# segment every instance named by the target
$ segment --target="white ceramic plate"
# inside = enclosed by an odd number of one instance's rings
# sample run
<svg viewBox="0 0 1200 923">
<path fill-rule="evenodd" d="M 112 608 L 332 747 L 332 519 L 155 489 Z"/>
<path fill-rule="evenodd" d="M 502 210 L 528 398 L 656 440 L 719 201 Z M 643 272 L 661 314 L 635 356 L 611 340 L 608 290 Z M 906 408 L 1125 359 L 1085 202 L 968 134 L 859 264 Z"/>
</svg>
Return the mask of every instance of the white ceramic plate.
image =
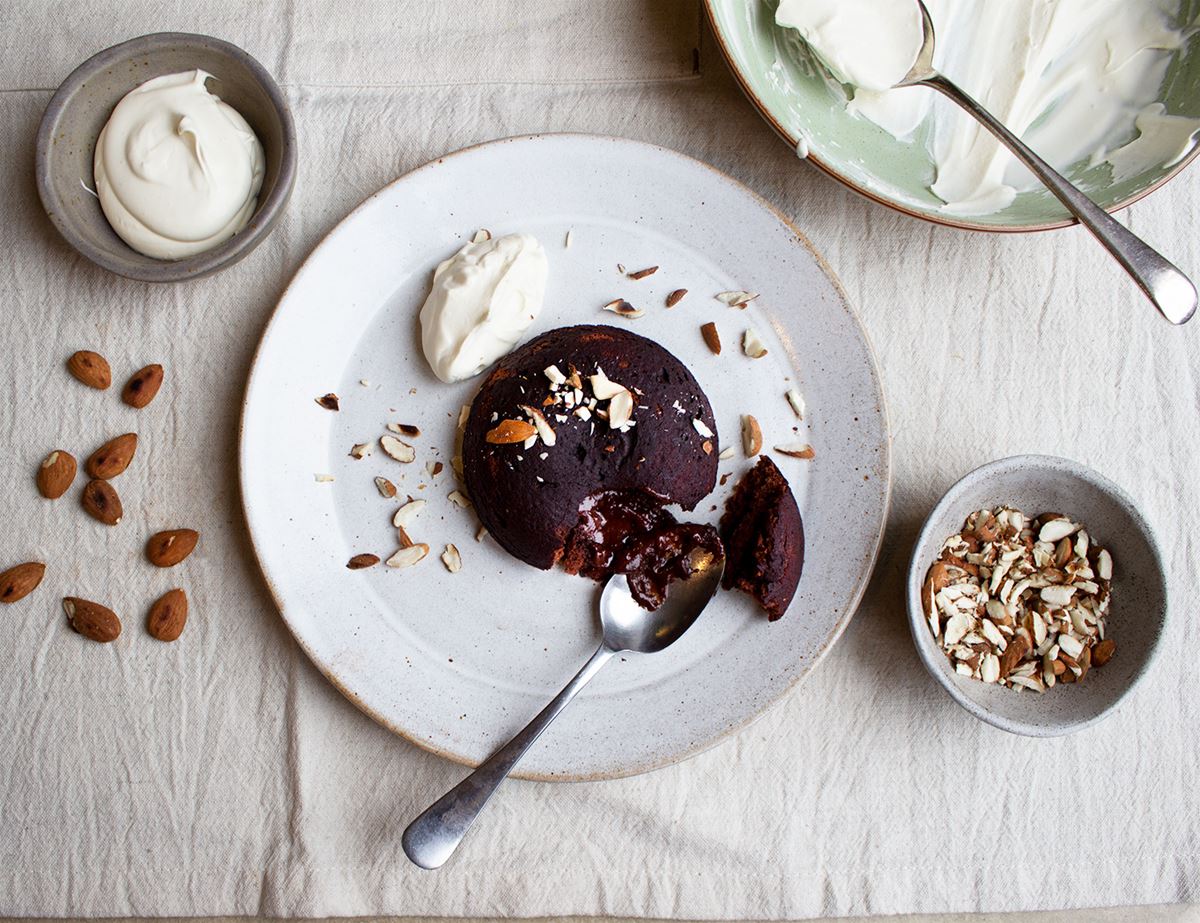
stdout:
<svg viewBox="0 0 1200 923">
<path fill-rule="evenodd" d="M 755 414 L 768 444 L 811 441 L 817 456 L 811 463 L 776 455 L 796 494 L 807 527 L 807 558 L 797 597 L 783 619 L 771 625 L 743 593 L 720 593 L 688 635 L 665 653 L 613 661 L 527 755 L 519 774 L 538 779 L 593 779 L 640 773 L 691 756 L 751 721 L 810 671 L 843 630 L 862 595 L 878 550 L 890 489 L 889 442 L 880 382 L 868 342 L 834 277 L 797 230 L 746 188 L 698 161 L 642 143 L 584 135 L 550 135 L 502 140 L 448 155 L 405 176 L 364 202 L 317 247 L 290 284 L 264 334 L 250 377 L 243 414 L 240 454 L 242 492 L 253 543 L 279 608 L 302 647 L 332 682 L 373 718 L 416 744 L 460 762 L 476 764 L 527 722 L 574 673 L 598 643 L 595 583 L 559 572 L 541 572 L 511 558 L 490 540 L 476 541 L 475 515 L 448 502 L 455 483 L 450 465 L 459 407 L 470 400 L 479 380 L 448 387 L 433 378 L 419 349 L 417 315 L 434 267 L 479 229 L 534 233 L 547 247 L 551 270 L 545 307 L 530 334 L 581 322 L 622 325 L 661 342 L 691 368 L 713 403 L 722 445 L 738 445 L 737 457 L 720 465 L 734 476 L 696 511 L 696 519 L 714 522 L 735 478 L 749 466 L 739 446 L 739 414 Z M 411 569 L 347 570 L 345 561 L 356 552 L 390 555 L 398 545 L 389 519 L 399 503 L 382 499 L 372 481 L 379 474 L 430 503 L 409 531 L 432 548 L 429 558 Z M 379 451 L 360 461 L 348 456 L 351 445 L 379 438 L 389 421 L 420 425 L 417 462 L 402 466 Z M 770 348 L 768 356 L 751 361 L 738 348 L 746 327 L 756 327 Z M 762 293 L 744 312 L 719 303 L 713 295 L 736 288 Z M 633 322 L 599 310 L 618 296 L 647 311 Z M 708 352 L 697 328 L 716 320 L 726 348 L 719 357 Z M 783 396 L 790 385 L 799 387 L 809 403 L 805 422 L 797 421 Z M 437 557 L 447 541 L 461 549 L 463 568 L 450 575 Z M 617 271 L 618 262 L 631 271 L 658 264 L 657 274 L 635 282 Z M 341 396 L 341 411 L 322 410 L 314 399 L 330 391 Z M 680 305 L 666 310 L 663 298 L 677 287 L 690 290 Z M 425 463 L 441 460 L 446 470 L 431 478 Z"/>
</svg>

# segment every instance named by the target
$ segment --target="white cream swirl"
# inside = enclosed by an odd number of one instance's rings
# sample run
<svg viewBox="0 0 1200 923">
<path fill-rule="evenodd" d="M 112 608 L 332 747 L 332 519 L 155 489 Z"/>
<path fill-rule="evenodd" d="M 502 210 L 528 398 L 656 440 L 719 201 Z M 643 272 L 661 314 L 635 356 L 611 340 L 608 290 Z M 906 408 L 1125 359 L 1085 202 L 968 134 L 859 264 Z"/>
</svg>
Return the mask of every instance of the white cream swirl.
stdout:
<svg viewBox="0 0 1200 923">
<path fill-rule="evenodd" d="M 242 115 L 207 90 L 204 82 L 212 77 L 201 69 L 157 77 L 135 88 L 118 103 L 98 139 L 93 160 L 96 185 L 103 212 L 116 233 L 135 250 L 157 259 L 176 260 L 209 250 L 243 229 L 253 215 L 264 176 L 265 161 L 262 145 Z"/>
</svg>

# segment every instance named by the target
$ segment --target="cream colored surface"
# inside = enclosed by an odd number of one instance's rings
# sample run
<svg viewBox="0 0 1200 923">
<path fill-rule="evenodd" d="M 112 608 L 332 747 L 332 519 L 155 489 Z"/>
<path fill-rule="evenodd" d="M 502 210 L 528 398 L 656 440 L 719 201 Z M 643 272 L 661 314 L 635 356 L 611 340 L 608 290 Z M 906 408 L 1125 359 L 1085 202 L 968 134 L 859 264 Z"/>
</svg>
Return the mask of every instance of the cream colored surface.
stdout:
<svg viewBox="0 0 1200 923">
<path fill-rule="evenodd" d="M 971 235 L 913 221 L 856 198 L 803 163 L 774 137 L 736 90 L 690 0 L 501 2 L 484 21 L 475 2 L 264 3 L 125 4 L 113 9 L 26 0 L 0 9 L 6 54 L 0 57 L 0 197 L 4 326 L 0 344 L 0 471 L 6 472 L 0 562 L 42 557 L 52 565 L 35 597 L 1 612 L 0 913 L 49 916 L 410 914 L 416 916 L 599 914 L 714 920 L 1157 904 L 1200 900 L 1200 702 L 1194 694 L 1200 599 L 1194 519 L 1200 499 L 1193 461 L 1200 449 L 1200 326 L 1169 329 L 1083 232 L 1014 237 Z M 432 875 L 407 866 L 398 844 L 405 822 L 461 776 L 461 769 L 416 750 L 372 724 L 317 674 L 285 631 L 251 557 L 234 484 L 237 411 L 254 341 L 297 263 L 347 210 L 400 173 L 450 150 L 499 136 L 550 130 L 602 131 L 657 142 L 705 159 L 749 184 L 800 224 L 842 279 L 878 349 L 894 430 L 895 492 L 884 553 L 863 609 L 815 676 L 755 725 L 707 754 L 652 775 L 604 784 L 507 786 L 452 866 Z M 901 572 L 921 518 L 948 484 L 983 460 L 1027 450 L 1070 454 L 1124 485 L 1145 506 L 1167 555 L 1175 614 L 1162 659 L 1144 687 L 1108 722 L 1066 740 L 1027 741 L 981 725 L 952 703 L 919 666 L 904 621 Z M 298 121 L 302 166 L 290 211 L 267 243 L 227 272 L 188 285 L 157 287 L 118 280 L 73 254 L 41 214 L 31 176 L 33 133 L 54 86 L 80 59 L 113 42 L 159 28 L 205 31 L 243 44 L 280 79 Z M 32 490 L 37 461 L 56 446 L 83 457 L 108 436 L 137 428 L 139 459 L 117 482 L 127 512 L 119 528 L 106 530 L 82 516 L 72 495 L 51 505 Z M 1189 171 L 1127 215 L 1135 230 L 1200 275 L 1200 173 Z M 118 382 L 148 362 L 163 362 L 168 378 L 155 402 L 139 413 L 66 377 L 62 362 L 78 347 L 105 352 Z M 126 618 L 124 636 L 109 648 L 90 647 L 68 632 L 56 601 L 69 593 L 105 598 Z M 149 602 L 175 584 L 188 589 L 193 613 L 181 642 L 163 647 L 140 626 Z M 203 532 L 197 553 L 172 573 L 144 565 L 139 549 L 150 531 L 187 524 Z M 704 323 L 715 309 L 689 298 L 676 308 L 682 323 Z M 1183 911 L 1136 911 L 1144 919 L 1187 919 Z M 1137 920 L 1134 910 L 1076 919 Z"/>
</svg>

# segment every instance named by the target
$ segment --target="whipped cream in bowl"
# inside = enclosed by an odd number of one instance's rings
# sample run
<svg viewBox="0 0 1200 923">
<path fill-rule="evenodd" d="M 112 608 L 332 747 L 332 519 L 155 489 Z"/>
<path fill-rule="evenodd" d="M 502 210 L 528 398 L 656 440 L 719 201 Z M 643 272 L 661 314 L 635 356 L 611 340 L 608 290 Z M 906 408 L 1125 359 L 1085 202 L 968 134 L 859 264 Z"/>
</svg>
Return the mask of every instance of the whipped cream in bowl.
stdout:
<svg viewBox="0 0 1200 923">
<path fill-rule="evenodd" d="M 206 35 L 157 32 L 104 49 L 77 67 L 63 82 L 49 102 L 38 131 L 35 163 L 38 192 L 50 221 L 69 244 L 94 263 L 117 274 L 142 281 L 169 282 L 192 279 L 229 267 L 254 250 L 271 232 L 286 208 L 297 174 L 298 147 L 292 115 L 282 92 L 262 65 L 238 46 Z"/>
<path fill-rule="evenodd" d="M 255 210 L 266 167 L 262 145 L 243 116 L 205 87 L 212 75 L 197 69 L 153 78 L 137 87 L 119 102 L 99 136 L 93 157 L 96 188 L 103 212 L 118 235 L 136 251 L 157 259 L 179 259 L 209 250 L 245 228 Z"/>
<path fill-rule="evenodd" d="M 750 5 L 732 0 L 705 0 L 721 46 L 753 102 L 783 138 L 806 153 L 814 164 L 859 192 L 902 211 L 938 222 L 980 230 L 1041 229 L 1070 223 L 1066 209 L 985 129 L 934 90 L 923 87 L 890 88 L 919 45 L 912 24 L 915 0 L 768 0 Z M 926 0 L 937 37 L 933 66 L 978 101 L 1105 209 L 1120 207 L 1157 187 L 1196 155 L 1200 123 L 1200 97 L 1188 90 L 1200 79 L 1200 42 L 1191 39 L 1197 28 L 1194 5 L 1169 0 Z"/>
</svg>

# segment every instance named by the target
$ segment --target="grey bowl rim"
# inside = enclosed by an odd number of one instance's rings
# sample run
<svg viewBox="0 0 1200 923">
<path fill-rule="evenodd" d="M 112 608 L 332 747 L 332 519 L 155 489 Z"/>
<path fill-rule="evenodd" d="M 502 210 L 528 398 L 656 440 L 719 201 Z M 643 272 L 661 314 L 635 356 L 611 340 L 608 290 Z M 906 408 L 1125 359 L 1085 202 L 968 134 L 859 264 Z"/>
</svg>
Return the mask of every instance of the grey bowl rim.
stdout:
<svg viewBox="0 0 1200 923">
<path fill-rule="evenodd" d="M 66 242 L 92 262 L 122 277 L 157 283 L 186 281 L 206 276 L 235 264 L 255 249 L 269 235 L 284 212 L 296 180 L 298 151 L 295 126 L 291 111 L 277 83 L 263 65 L 247 51 L 223 39 L 198 33 L 178 32 L 152 32 L 104 48 L 81 63 L 64 79 L 47 105 L 40 122 L 36 138 L 35 171 L 39 199 L 51 223 Z M 130 259 L 125 263 L 114 260 L 76 233 L 74 223 L 63 218 L 67 211 L 50 182 L 51 143 L 60 118 L 87 79 L 106 68 L 138 54 L 151 54 L 171 44 L 200 46 L 227 55 L 246 68 L 264 90 L 281 124 L 282 145 L 279 174 L 274 187 L 255 212 L 253 230 L 238 234 L 209 251 L 177 261 L 156 260 L 129 248 Z"/>
<path fill-rule="evenodd" d="M 1170 604 L 1169 587 L 1161 551 L 1152 528 L 1130 496 L 1117 484 L 1082 463 L 1064 457 L 1041 454 L 1019 454 L 990 461 L 968 472 L 951 485 L 928 513 L 912 548 L 906 574 L 906 607 L 911 635 L 920 660 L 939 685 L 963 708 L 980 720 L 1009 733 L 1036 738 L 1049 738 L 1065 736 L 1091 727 L 1108 717 L 1142 682 L 1157 660 L 1169 622 Z M 1016 720 L 994 713 L 961 691 L 942 671 L 936 658 L 943 656 L 933 645 L 921 605 L 920 590 L 925 575 L 919 572 L 919 552 L 932 540 L 940 540 L 931 533 L 934 519 L 955 501 L 967 487 L 984 475 L 1020 465 L 1045 470 L 1056 470 L 1080 481 L 1088 482 L 1113 498 L 1144 536 L 1150 548 L 1163 601 L 1158 630 L 1151 642 L 1143 666 L 1109 705 L 1091 717 L 1080 720 L 1053 720 L 1048 724 L 1034 724 Z"/>
</svg>

